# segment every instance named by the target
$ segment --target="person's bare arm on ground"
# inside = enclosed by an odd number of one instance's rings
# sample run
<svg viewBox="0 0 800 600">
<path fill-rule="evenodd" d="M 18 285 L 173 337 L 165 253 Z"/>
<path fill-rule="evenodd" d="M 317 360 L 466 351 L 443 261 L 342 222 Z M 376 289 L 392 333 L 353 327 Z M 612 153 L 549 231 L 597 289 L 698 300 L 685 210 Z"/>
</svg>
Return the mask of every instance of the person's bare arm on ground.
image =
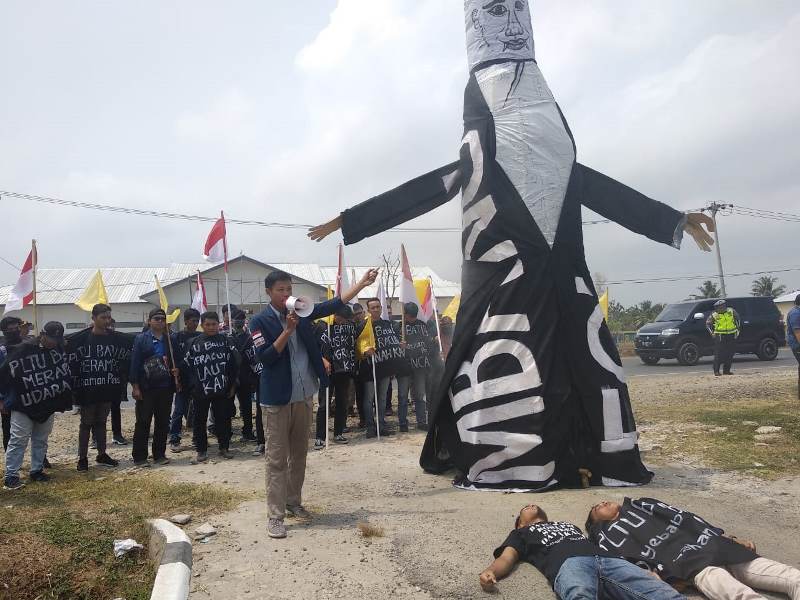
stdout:
<svg viewBox="0 0 800 600">
<path fill-rule="evenodd" d="M 519 559 L 519 554 L 513 547 L 506 547 L 500 556 L 493 561 L 491 565 L 480 574 L 479 578 L 480 584 L 483 590 L 488 592 L 493 590 L 496 583 L 510 573 Z"/>
<path fill-rule="evenodd" d="M 745 546 L 745 547 L 754 552 L 756 552 L 756 547 L 753 541 L 738 538 L 735 536 L 726 534 L 725 536 L 741 545 Z"/>
</svg>

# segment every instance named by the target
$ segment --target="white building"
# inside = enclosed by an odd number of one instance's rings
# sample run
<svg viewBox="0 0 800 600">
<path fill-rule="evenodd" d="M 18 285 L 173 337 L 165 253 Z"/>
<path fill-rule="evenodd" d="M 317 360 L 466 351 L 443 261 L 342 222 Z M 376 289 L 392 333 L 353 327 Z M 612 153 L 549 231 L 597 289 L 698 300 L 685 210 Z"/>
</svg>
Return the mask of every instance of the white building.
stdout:
<svg viewBox="0 0 800 600">
<path fill-rule="evenodd" d="M 800 290 L 796 290 L 778 297 L 774 301 L 776 305 L 782 313 L 784 319 L 786 318 L 789 311 L 794 306 L 795 298 L 800 294 Z"/>
<path fill-rule="evenodd" d="M 158 276 L 171 307 L 188 308 L 195 290 L 196 273 L 200 271 L 205 287 L 209 309 L 219 308 L 227 302 L 225 291 L 225 272 L 222 264 L 211 266 L 207 263 L 173 264 L 166 267 L 100 267 L 114 318 L 119 330 L 129 332 L 140 331 L 150 310 L 159 304 L 154 276 Z M 244 255 L 228 261 L 230 303 L 253 313 L 260 312 L 268 302 L 264 288 L 264 279 L 271 271 L 284 270 L 292 274 L 294 295 L 307 295 L 316 301 L 325 299 L 328 285 L 335 286 L 336 268 L 305 263 L 267 264 Z M 77 307 L 75 303 L 96 273 L 97 268 L 40 268 L 37 273 L 37 313 L 40 326 L 50 320 L 63 322 L 67 333 L 82 329 L 90 323 L 90 314 Z M 428 267 L 414 268 L 412 274 L 416 279 L 431 277 L 442 310 L 461 289 L 458 284 L 440 278 Z M 12 314 L 33 322 L 33 309 L 29 306 Z M 0 288 L 0 313 L 12 288 L 9 284 Z M 375 295 L 374 285 L 361 294 L 364 298 Z M 356 277 L 361 277 L 368 267 L 355 267 Z M 399 307 L 395 299 L 393 309 L 397 315 Z"/>
</svg>

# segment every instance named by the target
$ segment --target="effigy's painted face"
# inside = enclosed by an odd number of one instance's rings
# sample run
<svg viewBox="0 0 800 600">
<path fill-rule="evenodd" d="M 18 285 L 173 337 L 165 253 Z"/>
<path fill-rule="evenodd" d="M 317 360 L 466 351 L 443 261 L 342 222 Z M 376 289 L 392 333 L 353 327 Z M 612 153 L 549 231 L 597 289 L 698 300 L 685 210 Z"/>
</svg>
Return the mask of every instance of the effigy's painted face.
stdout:
<svg viewBox="0 0 800 600">
<path fill-rule="evenodd" d="M 481 63 L 492 60 L 534 60 L 534 45 L 528 0 L 465 0 L 465 14 L 468 58 L 470 69 Z"/>
</svg>

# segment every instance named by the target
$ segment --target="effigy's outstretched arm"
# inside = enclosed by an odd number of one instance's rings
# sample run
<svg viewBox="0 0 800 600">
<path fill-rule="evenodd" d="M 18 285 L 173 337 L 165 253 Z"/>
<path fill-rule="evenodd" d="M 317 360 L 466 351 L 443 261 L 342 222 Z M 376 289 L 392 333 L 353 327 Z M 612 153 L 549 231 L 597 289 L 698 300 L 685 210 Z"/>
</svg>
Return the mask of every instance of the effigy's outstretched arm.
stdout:
<svg viewBox="0 0 800 600">
<path fill-rule="evenodd" d="M 615 180 L 584 165 L 577 164 L 582 180 L 582 204 L 591 210 L 613 221 L 634 232 L 645 236 L 653 240 L 679 248 L 685 231 L 693 237 L 701 249 L 709 250 L 714 241 L 703 228 L 713 231 L 713 223 L 709 217 L 700 213 L 683 213 L 649 197 Z"/>
<path fill-rule="evenodd" d="M 401 224 L 428 212 L 452 199 L 460 190 L 460 181 L 459 160 L 445 166 L 409 181 L 396 188 L 372 198 L 342 212 L 340 216 L 329 222 L 311 229 L 308 236 L 318 241 L 341 227 L 345 244 L 352 244 Z"/>
</svg>

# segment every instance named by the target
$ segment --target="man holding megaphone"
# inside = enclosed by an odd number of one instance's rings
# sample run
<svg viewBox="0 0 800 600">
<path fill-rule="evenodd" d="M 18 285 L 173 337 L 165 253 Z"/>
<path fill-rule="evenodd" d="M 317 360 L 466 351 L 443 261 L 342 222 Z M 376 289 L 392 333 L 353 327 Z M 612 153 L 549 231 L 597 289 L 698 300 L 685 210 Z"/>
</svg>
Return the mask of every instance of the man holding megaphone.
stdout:
<svg viewBox="0 0 800 600">
<path fill-rule="evenodd" d="M 261 403 L 265 420 L 267 485 L 268 535 L 273 538 L 283 538 L 287 535 L 284 520 L 287 510 L 291 517 L 309 518 L 301 502 L 314 400 L 321 383 L 327 384 L 328 379 L 313 329 L 313 320 L 328 316 L 334 313 L 366 287 L 374 283 L 378 275 L 378 269 L 369 269 L 355 286 L 338 297 L 315 305 L 309 297 L 292 295 L 292 275 L 282 271 L 273 271 L 265 279 L 266 292 L 270 299 L 269 306 L 251 320 L 250 329 L 256 354 L 263 366 L 259 382 Z"/>
</svg>

